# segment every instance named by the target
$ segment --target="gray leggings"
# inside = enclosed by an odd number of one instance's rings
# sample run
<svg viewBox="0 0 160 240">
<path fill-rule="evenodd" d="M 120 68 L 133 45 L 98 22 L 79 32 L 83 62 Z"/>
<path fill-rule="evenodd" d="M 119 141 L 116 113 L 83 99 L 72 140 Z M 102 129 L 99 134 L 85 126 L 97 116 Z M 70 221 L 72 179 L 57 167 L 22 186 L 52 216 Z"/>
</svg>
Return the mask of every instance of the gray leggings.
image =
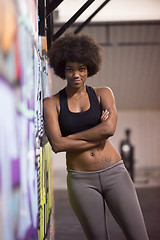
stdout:
<svg viewBox="0 0 160 240">
<path fill-rule="evenodd" d="M 68 170 L 67 180 L 69 199 L 72 207 L 81 224 L 84 231 L 88 240 L 105 240 L 109 239 L 106 224 L 105 204 L 106 202 L 113 216 L 120 226 L 123 231 L 125 235 L 127 240 L 148 240 L 148 238 L 142 214 L 135 189 L 133 184 L 127 171 L 124 165 L 122 160 L 116 164 L 106 169 L 98 171 L 90 172 L 85 172 L 70 170 Z"/>
</svg>

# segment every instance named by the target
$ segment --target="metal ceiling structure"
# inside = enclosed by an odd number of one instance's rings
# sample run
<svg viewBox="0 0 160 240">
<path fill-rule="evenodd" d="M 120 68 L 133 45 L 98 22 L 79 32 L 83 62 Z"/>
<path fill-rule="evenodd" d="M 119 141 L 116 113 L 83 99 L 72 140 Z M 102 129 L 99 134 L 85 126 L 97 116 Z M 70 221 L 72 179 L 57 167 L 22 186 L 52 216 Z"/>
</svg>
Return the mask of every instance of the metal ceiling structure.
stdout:
<svg viewBox="0 0 160 240">
<path fill-rule="evenodd" d="M 88 18 L 87 19 L 87 20 L 78 27 L 74 32 L 76 34 L 80 32 L 92 19 L 107 3 L 111 0 L 107 0 L 103 2 L 97 9 L 97 10 L 94 11 L 92 15 Z"/>
<path fill-rule="evenodd" d="M 54 26 L 53 19 L 53 12 L 59 5 L 64 0 L 51 0 L 41 1 L 39 0 L 38 6 L 39 14 L 39 35 L 43 36 L 47 36 L 47 43 L 48 49 L 50 48 L 51 44 L 51 42 L 55 40 L 61 36 L 76 20 L 95 0 L 89 0 L 71 17 L 54 35 L 53 32 L 53 24 Z M 111 0 L 105 0 L 92 15 L 77 28 L 74 33 L 76 34 L 81 31 L 83 27 L 87 25 L 96 14 Z"/>
</svg>

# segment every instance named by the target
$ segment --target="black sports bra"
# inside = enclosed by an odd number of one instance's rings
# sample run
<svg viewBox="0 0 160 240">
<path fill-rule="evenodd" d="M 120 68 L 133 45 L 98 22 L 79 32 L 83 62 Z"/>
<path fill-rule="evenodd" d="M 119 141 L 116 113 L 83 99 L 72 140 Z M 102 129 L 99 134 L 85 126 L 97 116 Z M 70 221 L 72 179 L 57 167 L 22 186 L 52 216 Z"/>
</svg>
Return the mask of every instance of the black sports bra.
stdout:
<svg viewBox="0 0 160 240">
<path fill-rule="evenodd" d="M 67 97 L 66 93 L 65 88 L 63 89 L 59 92 L 60 106 L 59 123 L 62 135 L 62 136 L 66 136 L 79 132 L 86 130 L 95 126 L 99 124 L 100 123 L 101 113 L 102 112 L 101 107 L 98 100 L 95 92 L 93 88 L 89 86 L 85 86 L 89 97 L 90 104 L 90 108 L 87 110 L 83 112 L 71 112 L 68 107 Z"/>
</svg>

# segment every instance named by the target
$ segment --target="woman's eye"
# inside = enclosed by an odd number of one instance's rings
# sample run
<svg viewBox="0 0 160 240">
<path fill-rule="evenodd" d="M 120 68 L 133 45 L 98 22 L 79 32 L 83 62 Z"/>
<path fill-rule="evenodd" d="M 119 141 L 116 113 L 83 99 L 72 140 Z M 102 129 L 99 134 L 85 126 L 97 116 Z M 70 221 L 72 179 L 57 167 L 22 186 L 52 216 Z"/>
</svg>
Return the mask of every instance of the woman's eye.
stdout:
<svg viewBox="0 0 160 240">
<path fill-rule="evenodd" d="M 82 68 L 80 68 L 80 70 L 81 72 L 86 70 L 85 69 L 84 67 Z"/>
<path fill-rule="evenodd" d="M 73 70 L 69 68 L 66 69 L 67 72 L 71 72 Z"/>
</svg>

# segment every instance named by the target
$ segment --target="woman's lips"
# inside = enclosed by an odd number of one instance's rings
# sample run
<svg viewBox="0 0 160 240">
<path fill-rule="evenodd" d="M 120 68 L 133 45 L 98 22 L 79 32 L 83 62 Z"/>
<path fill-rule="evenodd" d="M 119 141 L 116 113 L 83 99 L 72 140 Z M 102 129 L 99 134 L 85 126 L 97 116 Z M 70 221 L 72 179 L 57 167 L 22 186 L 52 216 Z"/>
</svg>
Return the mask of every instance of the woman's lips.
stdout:
<svg viewBox="0 0 160 240">
<path fill-rule="evenodd" d="M 79 79 L 74 80 L 72 82 L 74 83 L 78 83 L 82 81 Z"/>
</svg>

